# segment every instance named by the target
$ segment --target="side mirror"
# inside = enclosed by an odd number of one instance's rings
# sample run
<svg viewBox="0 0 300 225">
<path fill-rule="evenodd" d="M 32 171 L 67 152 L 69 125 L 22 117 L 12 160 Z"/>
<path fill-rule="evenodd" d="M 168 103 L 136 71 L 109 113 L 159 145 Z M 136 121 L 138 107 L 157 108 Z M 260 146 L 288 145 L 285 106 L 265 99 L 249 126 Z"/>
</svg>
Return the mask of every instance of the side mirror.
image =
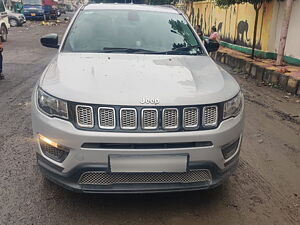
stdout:
<svg viewBox="0 0 300 225">
<path fill-rule="evenodd" d="M 58 35 L 56 34 L 50 34 L 43 36 L 40 40 L 42 45 L 46 47 L 53 48 L 59 48 L 58 39 Z"/>
<path fill-rule="evenodd" d="M 216 52 L 219 48 L 220 44 L 216 41 L 212 41 L 210 39 L 207 43 L 205 40 L 205 47 L 208 53 L 212 52 Z"/>
</svg>

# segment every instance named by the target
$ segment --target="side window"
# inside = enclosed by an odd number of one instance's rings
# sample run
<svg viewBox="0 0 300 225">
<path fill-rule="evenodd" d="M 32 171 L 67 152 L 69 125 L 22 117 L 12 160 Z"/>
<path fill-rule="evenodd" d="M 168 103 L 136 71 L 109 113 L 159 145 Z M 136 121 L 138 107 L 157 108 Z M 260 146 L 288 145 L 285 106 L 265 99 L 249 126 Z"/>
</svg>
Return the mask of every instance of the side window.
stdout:
<svg viewBox="0 0 300 225">
<path fill-rule="evenodd" d="M 2 0 L 0 0 L 0 13 L 5 11 L 5 8 Z"/>
</svg>

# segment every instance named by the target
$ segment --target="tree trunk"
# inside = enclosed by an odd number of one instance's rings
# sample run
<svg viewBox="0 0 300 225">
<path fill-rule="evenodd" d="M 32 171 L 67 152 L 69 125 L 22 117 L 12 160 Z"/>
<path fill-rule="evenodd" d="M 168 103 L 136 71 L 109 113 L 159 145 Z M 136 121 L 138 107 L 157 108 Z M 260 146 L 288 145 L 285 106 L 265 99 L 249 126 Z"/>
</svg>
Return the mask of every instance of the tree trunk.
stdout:
<svg viewBox="0 0 300 225">
<path fill-rule="evenodd" d="M 251 58 L 254 58 L 255 54 L 256 39 L 257 31 L 258 22 L 259 12 L 262 5 L 262 4 L 257 5 L 257 4 L 254 5 L 255 13 L 255 20 L 254 27 L 253 38 L 252 49 Z"/>
<path fill-rule="evenodd" d="M 288 34 L 288 30 L 290 19 L 292 8 L 293 0 L 286 0 L 285 12 L 284 17 L 282 24 L 280 40 L 279 45 L 277 58 L 276 63 L 277 66 L 282 65 L 284 56 L 284 52 L 286 44 L 287 34 Z"/>
<path fill-rule="evenodd" d="M 193 12 L 192 14 L 193 10 L 193 0 L 190 0 L 189 3 L 190 7 L 190 11 L 189 20 L 192 25 L 192 16 Z"/>
</svg>

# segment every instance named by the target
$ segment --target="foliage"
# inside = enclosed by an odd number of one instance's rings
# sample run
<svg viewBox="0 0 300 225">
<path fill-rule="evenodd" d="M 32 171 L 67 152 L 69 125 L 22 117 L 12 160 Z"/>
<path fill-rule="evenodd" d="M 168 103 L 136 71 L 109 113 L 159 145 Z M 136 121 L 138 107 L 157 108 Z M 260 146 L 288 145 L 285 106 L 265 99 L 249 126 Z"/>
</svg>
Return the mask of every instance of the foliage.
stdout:
<svg viewBox="0 0 300 225">
<path fill-rule="evenodd" d="M 231 5 L 238 4 L 248 3 L 253 5 L 255 9 L 258 9 L 259 10 L 262 4 L 262 3 L 267 2 L 273 1 L 271 0 L 215 0 L 216 5 L 220 7 L 227 7 Z"/>
</svg>

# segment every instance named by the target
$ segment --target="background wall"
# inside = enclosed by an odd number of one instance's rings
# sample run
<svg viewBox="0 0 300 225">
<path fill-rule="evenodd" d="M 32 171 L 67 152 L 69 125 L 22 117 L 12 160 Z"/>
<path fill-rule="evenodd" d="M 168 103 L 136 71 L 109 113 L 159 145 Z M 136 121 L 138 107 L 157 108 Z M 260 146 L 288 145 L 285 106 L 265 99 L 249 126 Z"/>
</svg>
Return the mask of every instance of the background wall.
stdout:
<svg viewBox="0 0 300 225">
<path fill-rule="evenodd" d="M 244 4 L 234 5 L 228 8 L 220 8 L 214 5 L 213 1 L 203 1 L 201 2 L 188 3 L 185 5 L 180 3 L 179 8 L 185 11 L 191 22 L 195 26 L 200 25 L 205 35 L 209 35 L 211 27 L 215 25 L 220 35 L 222 40 L 229 43 L 247 47 L 251 47 L 252 45 L 254 27 L 255 11 L 252 5 L 248 4 Z M 266 52 L 277 53 L 281 29 L 285 6 L 285 2 L 274 0 L 272 2 L 263 4 L 262 8 L 260 9 L 258 23 L 257 38 L 256 49 Z M 296 58 L 300 61 L 300 0 L 295 0 L 294 2 L 289 29 L 285 55 Z M 272 57 L 276 57 L 274 53 Z"/>
<path fill-rule="evenodd" d="M 285 51 L 285 55 L 288 56 L 300 59 L 300 0 L 295 0 L 293 4 L 292 14 L 291 15 L 289 28 L 286 45 Z M 279 44 L 282 22 L 284 16 L 284 12 L 285 2 L 280 2 L 276 1 L 273 9 L 274 13 L 273 20 L 272 33 L 274 36 L 273 41 L 271 38 L 270 41 L 270 48 L 269 50 L 273 52 L 277 52 L 277 51 Z"/>
</svg>

